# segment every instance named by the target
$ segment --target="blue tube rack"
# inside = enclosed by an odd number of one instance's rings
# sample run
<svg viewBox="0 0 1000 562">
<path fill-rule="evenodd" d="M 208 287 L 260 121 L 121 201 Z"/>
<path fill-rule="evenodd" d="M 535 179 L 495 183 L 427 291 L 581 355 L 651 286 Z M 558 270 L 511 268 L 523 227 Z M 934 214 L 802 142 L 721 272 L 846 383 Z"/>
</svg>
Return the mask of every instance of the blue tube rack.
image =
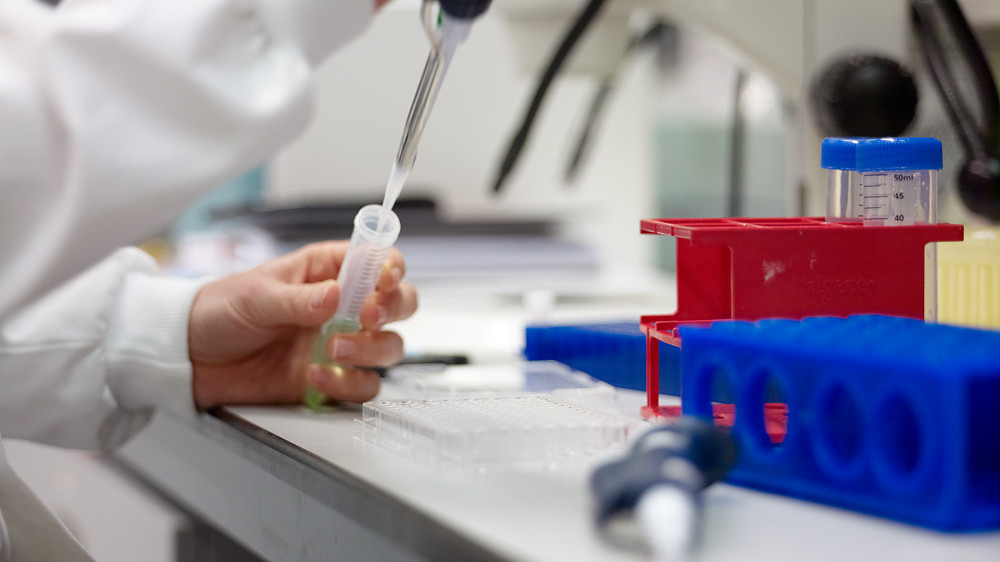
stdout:
<svg viewBox="0 0 1000 562">
<path fill-rule="evenodd" d="M 526 327 L 524 356 L 528 360 L 554 360 L 617 387 L 638 390 L 646 390 L 646 339 L 636 321 L 569 325 L 535 325 Z M 676 347 L 660 343 L 660 377 L 662 394 L 680 395 L 680 352 Z"/>
<path fill-rule="evenodd" d="M 1000 332 L 928 324 L 914 319 L 864 315 L 845 318 L 815 317 L 802 320 L 720 321 L 706 327 L 680 327 L 684 413 L 711 420 L 713 393 L 720 380 L 734 392 L 736 414 L 732 432 L 741 454 L 727 480 L 731 483 L 854 510 L 943 531 L 976 531 L 1000 529 Z M 763 408 L 775 386 L 787 407 L 787 434 L 776 444 L 765 434 Z"/>
</svg>

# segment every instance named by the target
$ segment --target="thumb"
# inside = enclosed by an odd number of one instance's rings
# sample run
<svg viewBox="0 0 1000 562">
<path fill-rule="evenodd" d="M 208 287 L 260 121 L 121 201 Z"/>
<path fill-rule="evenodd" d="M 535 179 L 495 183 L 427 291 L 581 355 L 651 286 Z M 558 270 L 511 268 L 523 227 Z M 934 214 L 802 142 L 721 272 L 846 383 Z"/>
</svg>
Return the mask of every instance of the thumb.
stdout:
<svg viewBox="0 0 1000 562">
<path fill-rule="evenodd" d="M 255 307 L 259 316 L 256 320 L 263 325 L 281 325 L 318 326 L 330 318 L 336 311 L 339 297 L 339 287 L 336 282 L 331 280 L 318 283 L 302 284 L 275 283 L 260 295 Z"/>
</svg>

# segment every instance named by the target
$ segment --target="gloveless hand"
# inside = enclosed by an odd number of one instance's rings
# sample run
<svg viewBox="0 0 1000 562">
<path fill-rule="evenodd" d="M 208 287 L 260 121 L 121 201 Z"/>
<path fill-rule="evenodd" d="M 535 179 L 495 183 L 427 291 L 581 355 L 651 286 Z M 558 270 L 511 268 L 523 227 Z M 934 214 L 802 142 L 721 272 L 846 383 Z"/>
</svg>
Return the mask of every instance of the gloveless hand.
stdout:
<svg viewBox="0 0 1000 562">
<path fill-rule="evenodd" d="M 386 323 L 411 317 L 417 306 L 417 293 L 412 285 L 401 280 L 406 270 L 402 255 L 393 247 L 382 270 L 375 293 L 367 300 L 361 311 L 362 330 L 354 334 L 338 334 L 328 342 L 327 351 L 343 368 L 333 372 L 308 363 L 309 351 L 322 325 L 337 309 L 339 290 L 335 280 L 348 247 L 348 241 L 313 244 L 244 272 L 209 283 L 200 290 L 193 303 L 189 321 L 189 353 L 193 368 L 193 392 L 196 406 L 206 408 L 221 404 L 272 403 L 300 402 L 307 385 L 319 390 L 332 399 L 353 402 L 363 402 L 375 396 L 380 384 L 379 376 L 372 370 L 349 365 L 384 366 L 397 362 L 403 355 L 403 343 L 397 333 L 381 330 Z"/>
</svg>

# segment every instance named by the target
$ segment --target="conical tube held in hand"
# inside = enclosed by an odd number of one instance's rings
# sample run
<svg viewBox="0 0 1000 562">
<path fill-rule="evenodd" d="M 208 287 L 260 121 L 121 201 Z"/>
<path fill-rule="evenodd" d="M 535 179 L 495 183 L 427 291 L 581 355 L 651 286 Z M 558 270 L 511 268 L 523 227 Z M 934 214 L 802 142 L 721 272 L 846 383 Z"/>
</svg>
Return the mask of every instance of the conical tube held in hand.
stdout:
<svg viewBox="0 0 1000 562">
<path fill-rule="evenodd" d="M 360 310 L 366 299 L 374 290 L 386 258 L 400 231 L 400 222 L 397 215 L 390 210 L 383 210 L 382 205 L 372 204 L 362 208 L 356 216 L 350 244 L 337 278 L 340 289 L 338 310 L 331 319 L 324 324 L 319 335 L 313 345 L 309 361 L 334 370 L 341 368 L 327 354 L 327 342 L 334 333 L 354 333 L 360 331 Z M 316 389 L 308 389 L 306 393 L 306 404 L 315 410 L 325 401 L 325 396 Z"/>
</svg>

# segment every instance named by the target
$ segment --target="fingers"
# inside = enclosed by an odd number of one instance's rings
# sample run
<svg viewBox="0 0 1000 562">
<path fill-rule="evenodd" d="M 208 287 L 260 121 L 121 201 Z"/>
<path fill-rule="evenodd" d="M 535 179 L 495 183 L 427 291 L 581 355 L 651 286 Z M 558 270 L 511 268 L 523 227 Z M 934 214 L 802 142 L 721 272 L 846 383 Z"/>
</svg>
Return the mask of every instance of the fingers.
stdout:
<svg viewBox="0 0 1000 562">
<path fill-rule="evenodd" d="M 390 251 L 384 264 L 377 283 L 376 289 L 383 292 L 389 292 L 395 289 L 400 283 L 406 273 L 405 262 L 400 251 L 393 246 Z"/>
<path fill-rule="evenodd" d="M 370 330 L 377 330 L 388 323 L 403 320 L 412 316 L 418 308 L 418 295 L 414 286 L 407 282 L 401 282 L 394 290 L 386 292 L 378 291 L 366 301 L 360 312 L 360 318 L 363 328 Z"/>
<path fill-rule="evenodd" d="M 279 326 L 286 325 L 312 327 L 320 325 L 333 315 L 338 305 L 339 295 L 339 288 L 335 281 L 325 281 L 320 283 L 298 284 L 289 284 L 268 281 L 260 284 L 257 289 L 247 294 L 242 305 L 248 317 L 260 326 Z"/>
<path fill-rule="evenodd" d="M 339 273 L 349 246 L 349 241 L 328 241 L 309 244 L 262 266 L 278 278 L 290 283 L 313 283 L 335 279 Z M 379 288 L 390 288 L 395 271 L 396 273 L 395 285 L 405 274 L 405 263 L 400 251 L 393 246 L 389 252 L 378 283 Z"/>
<path fill-rule="evenodd" d="M 338 363 L 350 365 L 375 366 L 386 366 L 394 364 L 401 360 L 404 355 L 403 339 L 397 334 L 389 331 L 363 331 L 355 334 L 336 334 L 327 344 L 327 351 L 331 359 Z"/>
<path fill-rule="evenodd" d="M 329 367 L 313 364 L 308 367 L 306 378 L 309 386 L 321 392 L 331 399 L 340 401 L 360 403 L 370 400 L 377 395 L 380 385 L 380 378 L 377 373 L 368 369 L 337 365 Z"/>
<path fill-rule="evenodd" d="M 290 283 L 315 283 L 335 279 L 341 267 L 349 245 L 349 241 L 327 241 L 308 244 L 294 251 L 261 265 L 257 268 L 280 280 Z"/>
<path fill-rule="evenodd" d="M 255 292 L 251 299 L 258 302 L 249 302 L 244 307 L 251 318 L 263 325 L 291 324 L 312 327 L 320 324 L 335 313 L 339 292 L 329 284 L 338 274 L 349 243 L 341 241 L 310 244 L 246 274 L 285 283 L 284 289 L 273 283 Z M 405 262 L 400 251 L 393 246 L 389 252 L 381 270 L 376 286 L 375 296 L 369 298 L 361 312 L 361 324 L 368 329 L 377 329 L 386 323 L 407 318 L 415 312 L 417 304 L 416 291 L 412 286 L 402 281 L 406 270 Z"/>
<path fill-rule="evenodd" d="M 398 362 L 403 356 L 403 342 L 399 335 L 392 332 L 363 332 L 348 334 L 337 334 L 327 342 L 327 353 L 336 364 L 329 366 L 310 364 L 306 372 L 306 384 L 308 388 L 319 390 L 329 399 L 359 403 L 367 401 L 375 397 L 380 387 L 380 377 L 372 370 L 354 365 L 375 366 L 385 366 Z"/>
<path fill-rule="evenodd" d="M 306 376 L 307 384 L 334 400 L 360 403 L 370 400 L 377 395 L 380 385 L 380 378 L 373 370 L 353 365 L 376 366 L 384 366 L 398 362 L 403 356 L 403 342 L 399 335 L 392 332 L 371 332 L 363 331 L 355 334 L 336 334 L 327 344 L 327 353 L 336 364 L 331 366 L 309 365 Z"/>
<path fill-rule="evenodd" d="M 266 268 L 245 273 L 245 284 L 254 288 L 241 305 L 248 316 L 261 326 L 294 325 L 310 327 L 319 325 L 331 317 L 336 310 L 340 290 L 332 279 L 341 265 L 346 244 L 338 242 L 312 244 L 275 261 L 276 275 Z M 375 330 L 388 322 L 409 318 L 416 309 L 416 291 L 412 286 L 401 281 L 405 271 L 405 265 L 401 252 L 392 248 L 383 266 L 377 285 L 376 295 L 361 313 L 362 326 Z M 297 273 L 291 273 L 296 268 L 302 269 Z"/>
</svg>

